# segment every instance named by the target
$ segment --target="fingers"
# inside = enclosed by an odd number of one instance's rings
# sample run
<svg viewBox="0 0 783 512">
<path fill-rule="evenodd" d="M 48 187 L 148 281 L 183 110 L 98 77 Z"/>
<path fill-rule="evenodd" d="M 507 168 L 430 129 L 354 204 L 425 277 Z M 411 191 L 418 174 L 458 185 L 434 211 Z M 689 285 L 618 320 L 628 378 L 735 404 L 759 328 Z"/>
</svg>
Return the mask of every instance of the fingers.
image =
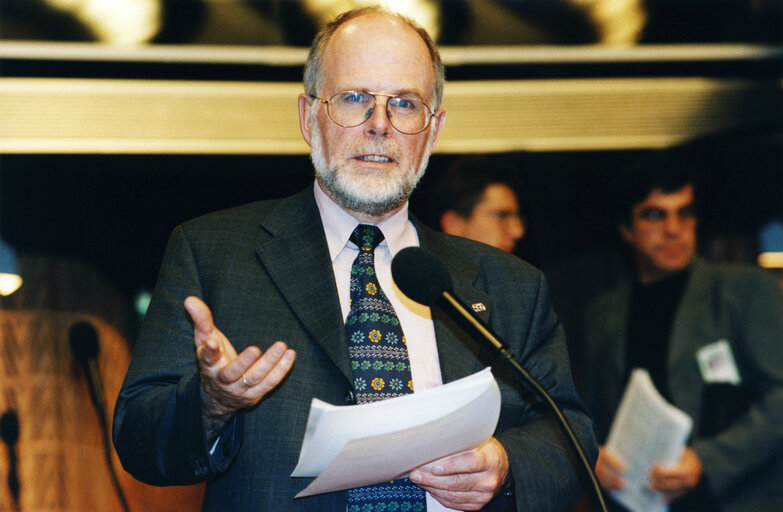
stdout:
<svg viewBox="0 0 783 512">
<path fill-rule="evenodd" d="M 685 475 L 679 473 L 675 474 L 669 473 L 663 473 L 653 470 L 650 478 L 649 489 L 653 491 L 662 493 L 665 502 L 670 502 L 686 494 L 691 488 Z"/>
<path fill-rule="evenodd" d="M 282 342 L 276 342 L 259 358 L 250 366 L 239 374 L 236 378 L 244 387 L 257 393 L 265 394 L 272 390 L 282 381 L 292 368 L 295 358 L 295 351 L 289 348 Z M 226 368 L 227 379 L 233 379 L 237 368 Z"/>
<path fill-rule="evenodd" d="M 255 346 L 246 347 L 238 356 L 229 339 L 215 326 L 210 308 L 198 297 L 188 297 L 185 301 L 184 305 L 193 322 L 194 328 L 194 340 L 204 396 L 206 413 L 210 416 L 225 416 L 244 408 L 254 405 L 282 381 L 292 368 L 295 358 L 295 352 L 287 347 L 283 342 L 276 342 L 265 353 Z"/>
<path fill-rule="evenodd" d="M 429 464 L 432 473 L 437 476 L 442 476 L 490 472 L 494 474 L 503 474 L 504 479 L 508 470 L 508 459 L 504 447 L 493 437 L 478 448 L 438 460 L 434 463 Z"/>
<path fill-rule="evenodd" d="M 483 471 L 486 465 L 483 455 L 475 450 L 459 454 L 442 459 L 428 465 L 432 475 L 444 477 L 449 476 L 459 477 L 465 475 L 469 475 Z"/>
<path fill-rule="evenodd" d="M 625 480 L 623 477 L 625 470 L 625 464 L 619 457 L 603 446 L 599 447 L 599 454 L 595 469 L 596 476 L 604 489 L 611 491 L 622 490 L 625 486 Z"/>
<path fill-rule="evenodd" d="M 673 498 L 683 494 L 689 490 L 697 486 L 701 478 L 703 472 L 703 468 L 700 459 L 693 449 L 689 447 L 684 447 L 680 460 L 675 465 L 655 465 L 650 475 L 650 486 L 651 490 L 667 493 Z"/>
<path fill-rule="evenodd" d="M 215 327 L 209 307 L 200 299 L 191 295 L 185 300 L 184 304 L 194 324 L 194 334 L 197 341 L 197 346 L 211 335 Z"/>
<path fill-rule="evenodd" d="M 217 365 L 221 360 L 223 356 L 220 345 L 216 340 L 211 339 L 207 339 L 197 347 L 197 358 L 202 365 L 206 367 L 212 367 Z"/>
<path fill-rule="evenodd" d="M 214 325 L 212 314 L 209 308 L 201 299 L 191 296 L 185 300 L 184 305 L 193 322 L 194 328 L 194 342 L 200 367 L 207 368 L 225 364 L 236 357 L 235 350 L 229 341 Z"/>
<path fill-rule="evenodd" d="M 261 350 L 255 346 L 251 346 L 242 351 L 236 358 L 221 367 L 217 372 L 217 379 L 223 384 L 227 384 L 242 383 L 241 378 L 257 363 L 266 357 L 268 358 L 267 354 L 262 354 Z M 249 382 L 256 382 L 246 378 Z"/>
<path fill-rule="evenodd" d="M 487 493 L 471 492 L 456 492 L 439 489 L 431 489 L 421 486 L 426 491 L 441 504 L 449 509 L 464 511 L 468 511 L 481 510 L 485 504 L 489 502 L 492 498 L 487 499 Z"/>
<path fill-rule="evenodd" d="M 485 444 L 474 450 L 439 460 L 412 471 L 409 476 L 411 481 L 426 490 L 442 504 L 447 507 L 462 510 L 479 510 L 495 496 L 503 485 L 508 474 L 508 459 L 504 448 L 495 438 L 491 438 Z"/>
<path fill-rule="evenodd" d="M 623 473 L 626 469 L 624 461 L 616 454 L 602 445 L 599 449 L 599 459 L 610 469 L 615 472 L 619 473 Z"/>
</svg>

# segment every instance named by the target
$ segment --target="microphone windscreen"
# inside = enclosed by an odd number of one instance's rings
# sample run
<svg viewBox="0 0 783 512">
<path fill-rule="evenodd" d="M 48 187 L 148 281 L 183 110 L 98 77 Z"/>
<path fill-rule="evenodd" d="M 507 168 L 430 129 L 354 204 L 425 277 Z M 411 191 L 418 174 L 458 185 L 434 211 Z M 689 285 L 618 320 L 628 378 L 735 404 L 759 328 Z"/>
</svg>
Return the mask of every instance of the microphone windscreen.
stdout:
<svg viewBox="0 0 783 512">
<path fill-rule="evenodd" d="M 70 347 L 74 356 L 78 361 L 83 362 L 97 358 L 99 348 L 98 343 L 98 336 L 96 330 L 89 322 L 83 321 L 72 325 L 69 332 L 69 337 Z"/>
<path fill-rule="evenodd" d="M 19 434 L 19 425 L 17 413 L 13 410 L 7 410 L 0 418 L 0 435 L 5 443 L 10 446 L 15 445 L 18 440 Z"/>
<path fill-rule="evenodd" d="M 392 261 L 391 267 L 393 280 L 401 291 L 413 301 L 432 307 L 437 304 L 443 292 L 452 292 L 452 279 L 443 263 L 432 253 L 419 247 L 409 247 L 399 251 Z"/>
</svg>

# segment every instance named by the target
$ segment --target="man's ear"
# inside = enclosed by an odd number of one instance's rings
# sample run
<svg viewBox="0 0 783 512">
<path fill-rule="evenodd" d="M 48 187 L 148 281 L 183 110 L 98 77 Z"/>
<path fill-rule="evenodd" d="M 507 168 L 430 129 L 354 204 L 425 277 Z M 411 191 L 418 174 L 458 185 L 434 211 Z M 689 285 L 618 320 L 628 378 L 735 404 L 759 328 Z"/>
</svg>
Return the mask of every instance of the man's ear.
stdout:
<svg viewBox="0 0 783 512">
<path fill-rule="evenodd" d="M 436 123 L 435 133 L 431 143 L 430 150 L 434 148 L 439 138 L 440 133 L 443 128 L 445 124 L 446 116 L 446 111 L 442 110 L 435 115 L 435 125 Z"/>
<path fill-rule="evenodd" d="M 463 236 L 466 220 L 453 209 L 448 209 L 440 216 L 440 224 L 441 230 L 445 233 L 458 236 Z"/>
<path fill-rule="evenodd" d="M 303 93 L 299 95 L 298 100 L 299 120 L 300 130 L 305 141 L 310 145 L 311 135 L 311 131 L 310 133 L 312 119 L 309 110 L 311 99 L 309 95 Z"/>
</svg>

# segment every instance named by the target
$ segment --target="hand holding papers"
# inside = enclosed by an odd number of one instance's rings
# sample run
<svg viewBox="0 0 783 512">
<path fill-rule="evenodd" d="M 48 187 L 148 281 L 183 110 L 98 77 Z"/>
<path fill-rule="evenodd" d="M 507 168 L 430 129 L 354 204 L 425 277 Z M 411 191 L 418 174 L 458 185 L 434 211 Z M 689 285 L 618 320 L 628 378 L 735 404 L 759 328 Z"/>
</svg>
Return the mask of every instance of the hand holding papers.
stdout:
<svg viewBox="0 0 783 512">
<path fill-rule="evenodd" d="M 384 401 L 357 406 L 333 406 L 316 399 L 312 401 L 311 408 L 299 461 L 291 476 L 298 477 L 318 477 L 296 497 L 301 497 L 379 483 L 401 477 L 414 468 L 431 461 L 479 446 L 492 436 L 498 419 L 500 410 L 500 393 L 491 372 L 488 368 L 469 377 L 426 391 Z"/>
<path fill-rule="evenodd" d="M 621 458 L 626 463 L 625 488 L 612 494 L 615 500 L 634 512 L 665 512 L 669 506 L 661 501 L 661 494 L 648 490 L 650 470 L 655 463 L 677 463 L 692 427 L 692 420 L 688 415 L 666 402 L 655 388 L 646 370 L 636 369 L 632 373 L 611 428 L 606 447 Z"/>
</svg>

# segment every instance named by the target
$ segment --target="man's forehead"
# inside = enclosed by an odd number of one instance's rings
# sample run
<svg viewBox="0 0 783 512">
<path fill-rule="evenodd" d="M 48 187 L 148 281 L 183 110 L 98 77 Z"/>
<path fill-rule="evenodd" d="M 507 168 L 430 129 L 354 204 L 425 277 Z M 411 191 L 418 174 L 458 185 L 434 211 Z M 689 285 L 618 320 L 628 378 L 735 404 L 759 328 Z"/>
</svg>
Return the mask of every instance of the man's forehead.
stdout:
<svg viewBox="0 0 783 512">
<path fill-rule="evenodd" d="M 354 52 L 358 52 L 362 50 L 373 49 L 382 44 L 386 44 L 392 47 L 387 49 L 393 49 L 394 43 L 404 40 L 412 41 L 417 40 L 424 46 L 424 42 L 416 31 L 400 18 L 384 13 L 370 13 L 348 20 L 335 31 L 326 47 L 327 53 L 342 45 L 350 45 Z"/>
<path fill-rule="evenodd" d="M 423 74 L 423 70 L 431 70 L 432 63 L 427 46 L 420 34 L 400 18 L 384 13 L 370 13 L 350 20 L 337 29 L 324 50 L 322 69 L 325 78 L 340 82 L 334 85 L 339 89 L 347 87 L 367 91 L 374 88 L 373 81 L 391 80 L 391 76 L 397 84 L 390 90 L 375 90 L 371 92 L 395 93 L 414 92 L 418 94 L 428 93 L 431 86 L 432 72 Z M 386 73 L 378 73 L 380 66 L 387 66 Z M 425 82 L 429 82 L 420 90 L 423 76 Z M 357 83 L 341 83 L 346 80 Z"/>
</svg>

